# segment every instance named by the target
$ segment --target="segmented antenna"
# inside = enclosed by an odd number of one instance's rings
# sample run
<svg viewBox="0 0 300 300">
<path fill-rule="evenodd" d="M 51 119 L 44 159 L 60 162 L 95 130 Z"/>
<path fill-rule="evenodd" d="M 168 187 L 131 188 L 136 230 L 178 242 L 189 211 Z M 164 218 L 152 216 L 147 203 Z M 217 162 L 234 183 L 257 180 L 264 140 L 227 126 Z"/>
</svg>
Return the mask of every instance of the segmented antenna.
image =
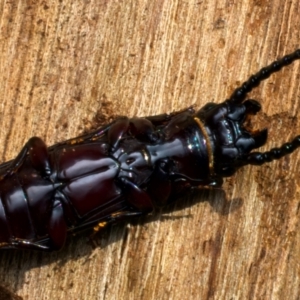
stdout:
<svg viewBox="0 0 300 300">
<path fill-rule="evenodd" d="M 286 155 L 291 153 L 295 151 L 296 149 L 300 147 L 300 135 L 297 135 L 291 142 L 283 144 L 280 148 L 272 148 L 271 150 L 264 152 L 253 152 L 247 155 L 245 162 L 246 164 L 257 165 L 261 165 L 267 162 L 271 162 L 271 161 L 279 159 Z"/>
<path fill-rule="evenodd" d="M 234 91 L 228 100 L 236 104 L 242 103 L 245 99 L 247 93 L 251 92 L 253 88 L 257 87 L 262 81 L 268 78 L 274 73 L 279 71 L 285 66 L 289 65 L 293 62 L 298 59 L 300 59 L 300 49 L 297 49 L 296 51 L 291 54 L 285 56 L 281 59 L 277 61 L 275 61 L 268 66 L 263 68 L 257 73 L 253 75 L 239 87 L 236 89 Z"/>
</svg>

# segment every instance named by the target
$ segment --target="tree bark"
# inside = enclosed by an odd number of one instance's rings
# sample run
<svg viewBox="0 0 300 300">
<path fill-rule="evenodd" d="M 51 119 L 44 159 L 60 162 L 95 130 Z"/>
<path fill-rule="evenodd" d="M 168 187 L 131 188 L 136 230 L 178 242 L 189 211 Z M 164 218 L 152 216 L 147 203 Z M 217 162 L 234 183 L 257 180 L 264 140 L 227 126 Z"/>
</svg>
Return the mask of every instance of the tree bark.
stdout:
<svg viewBox="0 0 300 300">
<path fill-rule="evenodd" d="M 299 1 L 226 0 L 180 1 L 145 0 L 135 1 L 6 1 L 0 0 L 1 25 L 0 30 L 0 87 L 0 145 L 1 161 L 13 159 L 30 136 L 40 136 L 49 145 L 78 135 L 119 115 L 136 116 L 152 115 L 179 110 L 192 105 L 199 108 L 208 102 L 221 103 L 249 76 L 274 60 L 299 48 L 300 8 Z M 21 251 L 0 251 L 0 286 L 25 299 L 253 299 L 300 299 L 300 266 L 299 173 L 300 151 L 278 161 L 259 167 L 245 167 L 225 182 L 223 190 L 205 190 L 189 194 L 175 206 L 156 212 L 145 219 L 115 226 L 93 240 L 96 246 L 92 246 L 85 235 L 71 238 L 65 248 L 56 254 Z M 250 97 L 260 101 L 264 110 L 251 122 L 256 129 L 269 128 L 269 138 L 264 150 L 280 145 L 300 133 L 298 113 L 300 102 L 300 63 L 296 62 L 273 76 L 252 92 Z"/>
</svg>

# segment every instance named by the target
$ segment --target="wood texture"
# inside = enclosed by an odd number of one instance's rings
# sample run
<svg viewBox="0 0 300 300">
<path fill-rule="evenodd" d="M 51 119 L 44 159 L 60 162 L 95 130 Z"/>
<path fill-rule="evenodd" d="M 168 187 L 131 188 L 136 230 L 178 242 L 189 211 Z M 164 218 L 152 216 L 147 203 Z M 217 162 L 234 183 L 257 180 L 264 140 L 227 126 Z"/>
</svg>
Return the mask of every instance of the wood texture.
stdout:
<svg viewBox="0 0 300 300">
<path fill-rule="evenodd" d="M 15 157 L 28 138 L 35 135 L 42 137 L 48 145 L 77 135 L 114 115 L 143 116 L 178 110 L 194 104 L 199 107 L 210 101 L 221 102 L 252 73 L 276 59 L 300 47 L 300 1 L 260 0 L 235 1 L 231 0 L 170 1 L 157 0 L 121 1 L 70 1 L 6 1 L 0 0 L 0 144 L 1 162 Z M 300 151 L 294 154 L 279 161 L 260 167 L 245 167 L 224 184 L 225 197 L 221 190 L 199 192 L 187 196 L 181 203 L 138 222 L 118 225 L 96 239 L 97 247 L 92 247 L 85 236 L 72 238 L 62 252 L 52 254 L 32 252 L 0 251 L 0 285 L 24 299 L 245 299 L 287 299 L 299 299 L 300 291 Z M 300 133 L 299 118 L 300 92 L 300 62 L 271 77 L 250 95 L 261 102 L 264 111 L 252 123 L 259 128 L 270 127 L 270 137 L 266 149 L 273 147 Z"/>
</svg>

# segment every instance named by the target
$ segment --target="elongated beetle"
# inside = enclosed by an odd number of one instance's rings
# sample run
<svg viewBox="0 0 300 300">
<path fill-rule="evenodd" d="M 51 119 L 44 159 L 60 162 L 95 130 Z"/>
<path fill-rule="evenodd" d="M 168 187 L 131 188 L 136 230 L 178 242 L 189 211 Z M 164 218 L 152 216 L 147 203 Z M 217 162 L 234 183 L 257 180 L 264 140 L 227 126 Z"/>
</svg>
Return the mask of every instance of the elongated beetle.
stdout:
<svg viewBox="0 0 300 300">
<path fill-rule="evenodd" d="M 233 175 L 237 169 L 247 164 L 258 165 L 280 158 L 292 152 L 300 146 L 300 135 L 290 142 L 266 152 L 250 152 L 265 144 L 267 139 L 267 129 L 255 132 L 246 129 L 243 124 L 246 117 L 257 113 L 261 108 L 259 103 L 252 99 L 245 100 L 248 93 L 262 81 L 285 66 L 300 58 L 300 49 L 267 66 L 251 77 L 232 93 L 230 98 L 221 104 L 209 103 L 196 112 L 191 108 L 176 113 L 140 118 L 120 118 L 108 125 L 89 134 L 57 144 L 48 148 L 40 138 L 34 137 L 29 140 L 15 159 L 0 166 L 0 247 L 7 249 L 14 248 L 41 249 L 49 251 L 62 249 L 68 233 L 74 233 L 91 227 L 96 231 L 112 223 L 132 217 L 147 214 L 157 207 L 163 206 L 175 201 L 178 195 L 190 188 L 198 186 L 220 186 L 224 177 Z"/>
</svg>

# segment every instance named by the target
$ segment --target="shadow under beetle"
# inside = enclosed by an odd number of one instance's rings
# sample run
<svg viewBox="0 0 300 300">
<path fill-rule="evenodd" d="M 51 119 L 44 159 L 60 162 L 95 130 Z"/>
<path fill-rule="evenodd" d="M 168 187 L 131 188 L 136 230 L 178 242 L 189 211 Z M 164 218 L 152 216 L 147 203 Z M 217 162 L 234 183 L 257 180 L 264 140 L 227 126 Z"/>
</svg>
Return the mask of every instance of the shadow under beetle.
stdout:
<svg viewBox="0 0 300 300">
<path fill-rule="evenodd" d="M 0 165 L 0 248 L 9 249 L 15 248 L 36 249 L 49 251 L 62 249 L 68 233 L 74 233 L 91 227 L 96 231 L 110 224 L 130 217 L 144 215 L 175 200 L 178 195 L 190 188 L 198 186 L 221 186 L 223 178 L 234 174 L 237 169 L 247 164 L 258 165 L 280 158 L 292 152 L 300 146 L 300 135 L 290 142 L 266 152 L 250 152 L 266 143 L 267 137 L 267 129 L 252 133 L 242 125 L 247 115 L 255 114 L 262 108 L 256 100 L 246 98 L 247 94 L 262 81 L 285 66 L 300 58 L 300 48 L 293 53 L 284 57 L 259 71 L 234 91 L 230 98 L 221 104 L 209 103 L 196 112 L 191 108 L 176 113 L 140 118 L 121 118 L 104 127 L 86 135 L 60 143 L 48 148 L 39 137 L 30 138 L 15 160 Z"/>
</svg>

